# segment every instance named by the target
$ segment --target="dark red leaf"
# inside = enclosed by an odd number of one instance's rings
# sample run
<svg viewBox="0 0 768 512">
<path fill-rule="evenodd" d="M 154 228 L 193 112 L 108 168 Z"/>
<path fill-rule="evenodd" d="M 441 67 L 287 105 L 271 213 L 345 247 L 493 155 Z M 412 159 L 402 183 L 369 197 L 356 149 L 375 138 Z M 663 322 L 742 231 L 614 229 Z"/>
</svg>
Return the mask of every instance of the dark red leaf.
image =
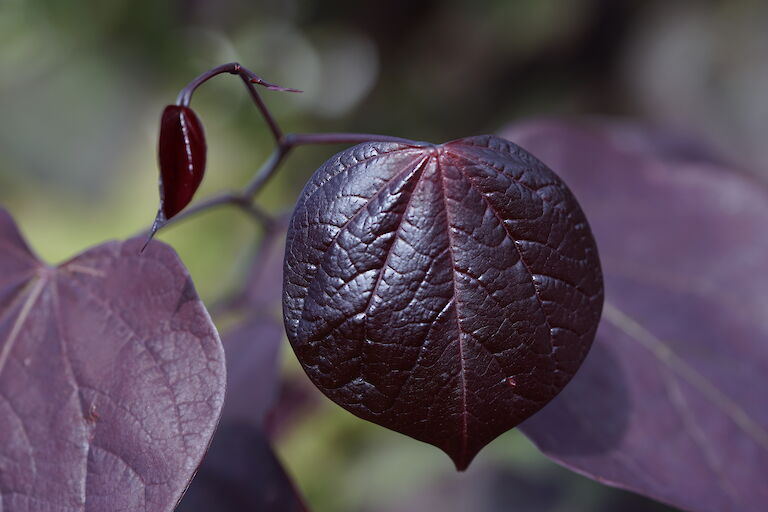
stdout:
<svg viewBox="0 0 768 512">
<path fill-rule="evenodd" d="M 592 343 L 602 304 L 602 283 L 597 253 L 587 222 L 573 196 L 555 174 L 522 149 L 499 138 L 488 136 L 464 139 L 437 146 L 427 144 L 369 143 L 358 145 L 333 157 L 315 173 L 303 191 L 290 225 L 286 249 L 284 313 L 288 337 L 307 374 L 327 396 L 360 417 L 440 447 L 452 457 L 458 469 L 464 469 L 482 447 L 541 408 L 563 388 L 577 370 Z"/>
<path fill-rule="evenodd" d="M 657 134 L 606 123 L 552 121 L 524 123 L 503 132 L 511 139 L 525 145 L 562 173 L 582 202 L 600 246 L 606 279 L 606 309 L 592 354 L 567 390 L 521 428 L 550 458 L 601 482 L 633 490 L 685 509 L 700 511 L 763 511 L 768 500 L 768 409 L 765 392 L 768 387 L 768 272 L 768 189 L 748 176 L 717 163 L 707 163 L 701 151 L 686 149 Z"/>
<path fill-rule="evenodd" d="M 206 164 L 206 144 L 203 126 L 194 112 L 190 108 L 177 105 L 169 105 L 163 110 L 159 139 L 159 161 L 161 180 L 161 210 L 164 220 L 170 219 L 184 208 L 191 200 L 203 178 Z"/>
<path fill-rule="evenodd" d="M 0 209 L 0 508 L 5 512 L 37 510 L 78 511 L 172 511 L 200 461 L 216 426 L 223 400 L 225 374 L 222 347 L 211 320 L 195 292 L 190 277 L 174 252 L 164 244 L 155 244 L 142 256 L 137 255 L 141 241 L 111 242 L 96 247 L 55 268 L 43 264 L 27 248 L 8 213 Z"/>
</svg>

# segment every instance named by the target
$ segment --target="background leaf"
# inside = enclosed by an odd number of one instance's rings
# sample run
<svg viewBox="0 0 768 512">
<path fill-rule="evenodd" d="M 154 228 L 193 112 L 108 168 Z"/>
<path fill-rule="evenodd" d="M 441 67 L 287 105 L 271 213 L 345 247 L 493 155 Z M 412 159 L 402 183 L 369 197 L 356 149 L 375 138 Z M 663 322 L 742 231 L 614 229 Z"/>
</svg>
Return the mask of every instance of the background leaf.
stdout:
<svg viewBox="0 0 768 512">
<path fill-rule="evenodd" d="M 502 132 L 507 138 L 525 146 L 563 176 L 581 202 L 598 241 L 606 282 L 606 305 L 593 352 L 571 385 L 553 402 L 520 428 L 552 459 L 602 482 L 633 490 L 685 509 L 700 511 L 763 511 L 768 498 L 768 408 L 765 392 L 768 387 L 768 274 L 765 267 L 768 260 L 768 193 L 762 183 L 723 164 L 711 163 L 704 148 L 653 132 L 618 123 L 543 121 L 513 125 Z"/>
<path fill-rule="evenodd" d="M 207 512 L 211 511 L 232 512 L 303 512 L 307 511 L 295 488 L 276 457 L 266 437 L 252 424 L 227 421 L 219 427 L 203 464 L 194 479 L 177 512 Z"/>
<path fill-rule="evenodd" d="M 286 246 L 284 317 L 288 337 L 309 378 L 330 398 L 357 416 L 442 448 L 462 471 L 486 444 L 537 411 L 562 389 L 579 367 L 592 342 L 602 306 L 602 280 L 594 241 L 580 208 L 558 176 L 520 148 L 492 135 L 462 139 L 441 145 L 365 143 L 336 154 L 317 170 L 303 191 L 291 221 Z"/>
<path fill-rule="evenodd" d="M 276 220 L 271 230 L 266 233 L 258 248 L 258 252 L 248 272 L 242 300 L 253 312 L 260 312 L 265 308 L 275 308 L 275 311 L 280 311 L 280 302 L 282 298 L 283 272 L 285 249 L 285 240 L 291 211 L 276 215 Z"/>
<path fill-rule="evenodd" d="M 222 313 L 240 312 L 245 317 L 223 337 L 223 342 L 227 357 L 227 394 L 220 425 L 215 434 L 209 450 L 182 501 L 177 508 L 177 512 L 191 512 L 216 510 L 224 512 L 256 511 L 295 512 L 307 510 L 297 490 L 276 456 L 267 433 L 267 422 L 273 423 L 272 417 L 281 388 L 279 355 L 284 330 L 269 309 L 278 310 L 280 296 L 285 228 L 283 223 L 261 241 L 253 265 L 250 278 L 244 281 L 244 290 L 231 300 L 224 303 Z M 302 404 L 284 404 L 290 408 Z"/>
<path fill-rule="evenodd" d="M 265 418 L 278 396 L 280 381 L 280 370 L 279 351 L 283 335 L 283 328 L 275 319 L 264 316 L 256 316 L 229 331 L 223 338 L 224 345 L 227 356 L 227 396 L 222 414 L 222 420 L 236 420 L 246 422 L 259 428 L 263 428 Z"/>
<path fill-rule="evenodd" d="M 392 505 L 376 508 L 365 508 L 365 512 L 550 512 L 573 512 L 577 511 L 600 512 L 672 512 L 677 511 L 636 494 L 600 486 L 562 468 L 556 467 L 547 468 L 561 477 L 554 480 L 552 473 L 533 467 L 524 468 L 506 467 L 500 462 L 478 461 L 468 473 L 457 475 L 446 475 L 434 481 L 422 483 L 414 492 L 397 494 Z M 573 491 L 582 489 L 599 488 L 599 492 L 587 493 Z"/>
<path fill-rule="evenodd" d="M 50 510 L 65 511 L 171 511 L 189 482 L 209 442 L 219 416 L 223 400 L 225 374 L 223 352 L 218 335 L 181 262 L 169 247 L 156 241 L 139 257 L 140 240 L 104 243 L 54 268 L 40 262 L 24 243 L 9 214 L 0 209 L 0 507 L 4 511 Z"/>
</svg>

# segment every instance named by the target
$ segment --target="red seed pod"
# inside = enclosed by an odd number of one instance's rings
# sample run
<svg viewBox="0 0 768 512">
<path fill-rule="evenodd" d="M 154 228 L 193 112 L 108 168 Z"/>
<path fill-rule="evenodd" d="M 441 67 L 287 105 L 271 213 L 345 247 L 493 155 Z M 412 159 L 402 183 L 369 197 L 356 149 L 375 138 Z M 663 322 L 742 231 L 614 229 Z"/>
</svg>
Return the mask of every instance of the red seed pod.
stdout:
<svg viewBox="0 0 768 512">
<path fill-rule="evenodd" d="M 190 202 L 204 175 L 206 160 L 206 145 L 203 125 L 192 109 L 184 106 L 170 105 L 163 110 L 159 139 L 159 150 L 161 214 L 168 220 L 178 213 Z"/>
</svg>

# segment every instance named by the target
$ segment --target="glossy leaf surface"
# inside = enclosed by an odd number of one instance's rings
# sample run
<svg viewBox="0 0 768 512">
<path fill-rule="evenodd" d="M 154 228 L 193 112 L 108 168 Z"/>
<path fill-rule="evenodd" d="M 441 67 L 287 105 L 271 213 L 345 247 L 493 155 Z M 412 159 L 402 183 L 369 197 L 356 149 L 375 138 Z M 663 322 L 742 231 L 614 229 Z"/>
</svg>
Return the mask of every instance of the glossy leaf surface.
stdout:
<svg viewBox="0 0 768 512">
<path fill-rule="evenodd" d="M 437 146 L 425 144 L 369 143 L 358 145 L 331 158 L 311 177 L 300 198 L 289 228 L 285 259 L 284 314 L 288 337 L 307 374 L 327 396 L 360 417 L 440 447 L 453 459 L 458 469 L 464 469 L 483 446 L 541 408 L 563 388 L 577 370 L 592 343 L 602 304 L 602 282 L 596 248 L 586 221 L 574 197 L 556 175 L 525 151 L 499 138 L 488 136 L 464 139 Z"/>
<path fill-rule="evenodd" d="M 158 151 L 161 181 L 161 211 L 165 221 L 170 219 L 184 208 L 191 200 L 203 178 L 206 164 L 206 142 L 202 124 L 195 113 L 188 107 L 176 105 L 169 105 L 162 112 Z"/>
<path fill-rule="evenodd" d="M 722 164 L 708 162 L 707 151 L 656 133 L 615 123 L 541 121 L 510 127 L 504 135 L 536 152 L 547 164 L 557 167 L 581 201 L 599 243 L 606 281 L 606 311 L 591 354 L 570 386 L 547 407 L 520 427 L 551 458 L 598 481 L 633 490 L 690 511 L 763 511 L 768 503 L 768 412 L 768 348 L 768 189 L 761 183 Z"/>
<path fill-rule="evenodd" d="M 218 335 L 194 289 L 187 272 L 172 249 L 158 242 L 140 257 L 141 241 L 109 242 L 96 247 L 55 268 L 40 262 L 25 244 L 10 216 L 0 209 L 0 509 L 6 512 L 38 510 L 75 511 L 172 511 L 200 461 L 216 426 L 223 400 L 225 372 L 223 352 Z"/>
</svg>

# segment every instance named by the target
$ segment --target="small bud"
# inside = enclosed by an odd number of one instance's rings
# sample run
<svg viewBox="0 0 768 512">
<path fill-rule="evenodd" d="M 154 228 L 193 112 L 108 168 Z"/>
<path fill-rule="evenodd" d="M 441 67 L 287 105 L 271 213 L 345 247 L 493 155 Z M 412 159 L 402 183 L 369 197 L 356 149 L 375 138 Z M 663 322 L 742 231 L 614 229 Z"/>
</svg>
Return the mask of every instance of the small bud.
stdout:
<svg viewBox="0 0 768 512">
<path fill-rule="evenodd" d="M 159 139 L 160 195 L 161 202 L 160 211 L 167 221 L 188 205 L 203 178 L 206 164 L 206 145 L 203 127 L 195 112 L 186 106 L 169 105 L 163 110 Z"/>
</svg>

